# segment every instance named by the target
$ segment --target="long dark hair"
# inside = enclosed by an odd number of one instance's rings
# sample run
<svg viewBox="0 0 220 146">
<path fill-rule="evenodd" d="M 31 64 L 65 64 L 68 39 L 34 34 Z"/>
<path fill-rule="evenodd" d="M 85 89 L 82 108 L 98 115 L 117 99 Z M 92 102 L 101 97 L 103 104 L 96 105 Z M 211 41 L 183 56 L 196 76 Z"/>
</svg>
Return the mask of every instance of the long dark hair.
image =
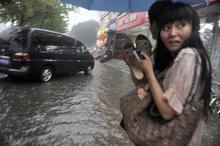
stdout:
<svg viewBox="0 0 220 146">
<path fill-rule="evenodd" d="M 197 13 L 190 5 L 178 2 L 177 3 L 173 3 L 167 11 L 163 14 L 162 15 L 160 20 L 159 27 L 160 32 L 163 26 L 168 23 L 171 23 L 177 20 L 180 21 L 185 21 L 192 24 L 192 32 L 188 39 L 185 41 L 181 47 L 182 49 L 187 47 L 191 47 L 196 49 L 198 52 L 201 59 L 202 67 L 201 71 L 202 69 L 201 76 L 199 82 L 201 85 L 201 90 L 200 98 L 204 100 L 204 117 L 206 122 L 208 119 L 208 108 L 210 100 L 211 84 L 211 66 L 210 62 L 209 57 L 204 47 L 199 34 L 200 25 L 199 17 Z M 160 37 L 158 33 L 158 40 L 155 53 L 155 68 L 160 71 L 161 71 L 169 65 L 174 59 L 171 54 L 165 46 Z"/>
</svg>

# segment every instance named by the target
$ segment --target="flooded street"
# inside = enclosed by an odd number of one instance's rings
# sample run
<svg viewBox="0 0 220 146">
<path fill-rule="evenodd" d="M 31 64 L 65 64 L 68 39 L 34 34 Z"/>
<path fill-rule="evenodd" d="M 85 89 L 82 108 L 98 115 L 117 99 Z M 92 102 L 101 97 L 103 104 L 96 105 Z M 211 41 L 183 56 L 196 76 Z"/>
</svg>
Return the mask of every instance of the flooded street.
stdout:
<svg viewBox="0 0 220 146">
<path fill-rule="evenodd" d="M 1 142 L 0 145 L 36 145 L 40 146 L 49 145 L 92 145 L 96 146 L 101 145 L 131 145 L 126 135 L 119 125 L 121 118 L 121 114 L 119 108 L 119 100 L 122 95 L 133 88 L 129 75 L 113 69 L 97 62 L 92 76 L 86 76 L 81 73 L 66 77 L 61 77 L 47 83 L 13 81 L 3 79 L 0 80 L 0 137 Z"/>
<path fill-rule="evenodd" d="M 92 76 L 86 76 L 82 73 L 78 73 L 72 76 L 62 77 L 57 78 L 48 83 L 13 81 L 4 78 L 0 79 L 0 146 L 22 146 L 27 145 L 46 146 L 50 145 L 57 146 L 83 145 L 84 146 L 101 146 L 105 145 L 124 146 L 132 146 L 132 145 L 123 129 L 119 126 L 121 118 L 121 114 L 119 106 L 120 97 L 129 91 L 134 88 L 130 78 L 129 74 L 115 69 L 112 67 L 97 62 Z M 209 123 L 206 127 L 202 146 L 216 146 L 220 144 L 219 137 L 219 117 L 212 116 Z"/>
</svg>

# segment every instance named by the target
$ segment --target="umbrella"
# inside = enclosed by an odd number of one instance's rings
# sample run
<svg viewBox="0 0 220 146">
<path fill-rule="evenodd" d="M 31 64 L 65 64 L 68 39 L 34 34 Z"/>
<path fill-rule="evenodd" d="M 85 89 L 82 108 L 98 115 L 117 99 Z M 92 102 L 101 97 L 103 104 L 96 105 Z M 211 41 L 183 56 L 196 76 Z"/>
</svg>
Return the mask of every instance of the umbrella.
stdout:
<svg viewBox="0 0 220 146">
<path fill-rule="evenodd" d="M 87 9 L 90 10 L 108 11 L 115 12 L 136 12 L 147 11 L 150 7 L 156 0 L 61 0 L 64 2 L 72 4 L 76 6 L 82 7 Z M 173 0 L 175 3 L 175 1 L 179 1 L 191 4 L 205 3 L 208 0 Z"/>
</svg>

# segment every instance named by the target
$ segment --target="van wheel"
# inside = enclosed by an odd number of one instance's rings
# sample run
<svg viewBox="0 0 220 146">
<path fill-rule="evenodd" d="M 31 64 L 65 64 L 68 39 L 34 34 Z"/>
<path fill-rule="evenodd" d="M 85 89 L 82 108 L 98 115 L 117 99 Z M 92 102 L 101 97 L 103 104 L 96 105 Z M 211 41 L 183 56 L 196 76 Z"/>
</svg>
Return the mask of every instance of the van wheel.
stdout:
<svg viewBox="0 0 220 146">
<path fill-rule="evenodd" d="M 92 73 L 93 67 L 90 65 L 89 65 L 84 72 L 86 76 L 87 75 L 91 75 Z"/>
<path fill-rule="evenodd" d="M 40 80 L 43 82 L 47 82 L 51 80 L 53 76 L 53 71 L 51 67 L 47 66 L 45 67 L 43 67 L 40 72 Z"/>
</svg>

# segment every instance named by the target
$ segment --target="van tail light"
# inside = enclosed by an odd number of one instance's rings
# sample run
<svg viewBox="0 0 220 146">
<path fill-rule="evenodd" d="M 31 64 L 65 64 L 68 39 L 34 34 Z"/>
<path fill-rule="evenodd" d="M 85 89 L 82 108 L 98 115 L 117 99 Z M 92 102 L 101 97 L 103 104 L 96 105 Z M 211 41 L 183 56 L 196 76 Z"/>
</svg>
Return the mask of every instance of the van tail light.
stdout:
<svg viewBox="0 0 220 146">
<path fill-rule="evenodd" d="M 15 53 L 14 56 L 14 60 L 17 61 L 30 61 L 30 54 L 28 53 Z"/>
</svg>

